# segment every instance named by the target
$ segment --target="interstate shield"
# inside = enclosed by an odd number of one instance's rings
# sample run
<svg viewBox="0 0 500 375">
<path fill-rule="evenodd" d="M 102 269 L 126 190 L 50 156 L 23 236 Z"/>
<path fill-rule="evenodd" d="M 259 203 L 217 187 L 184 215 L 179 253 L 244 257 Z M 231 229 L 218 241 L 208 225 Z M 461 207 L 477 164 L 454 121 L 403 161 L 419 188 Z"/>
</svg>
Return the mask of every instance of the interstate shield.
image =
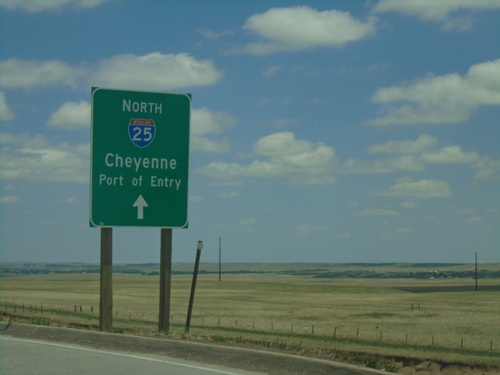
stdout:
<svg viewBox="0 0 500 375">
<path fill-rule="evenodd" d="M 154 121 L 151 119 L 138 119 L 132 118 L 129 123 L 128 130 L 129 136 L 131 140 L 136 146 L 140 148 L 144 148 L 150 145 L 154 139 L 156 131 L 156 127 Z"/>
</svg>

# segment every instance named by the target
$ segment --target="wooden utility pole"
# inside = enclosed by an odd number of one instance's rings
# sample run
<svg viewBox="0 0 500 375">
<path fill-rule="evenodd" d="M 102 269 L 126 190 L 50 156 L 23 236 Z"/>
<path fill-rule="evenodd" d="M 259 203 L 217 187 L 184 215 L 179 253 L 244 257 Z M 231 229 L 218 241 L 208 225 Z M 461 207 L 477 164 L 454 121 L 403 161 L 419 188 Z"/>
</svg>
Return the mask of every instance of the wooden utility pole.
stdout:
<svg viewBox="0 0 500 375">
<path fill-rule="evenodd" d="M 168 333 L 170 326 L 170 311 L 171 289 L 172 258 L 172 228 L 161 228 L 160 259 L 160 291 L 159 322 L 159 332 Z"/>
<path fill-rule="evenodd" d="M 475 254 L 475 289 L 477 292 L 478 288 L 478 272 L 477 255 L 477 251 Z"/>
<path fill-rule="evenodd" d="M 219 237 L 219 281 L 221 281 L 221 237 Z"/>
<path fill-rule="evenodd" d="M 100 248 L 101 252 L 100 269 L 100 298 L 99 321 L 99 330 L 105 332 L 112 332 L 113 328 L 113 299 L 112 276 L 112 227 L 101 227 L 101 237 Z"/>
</svg>

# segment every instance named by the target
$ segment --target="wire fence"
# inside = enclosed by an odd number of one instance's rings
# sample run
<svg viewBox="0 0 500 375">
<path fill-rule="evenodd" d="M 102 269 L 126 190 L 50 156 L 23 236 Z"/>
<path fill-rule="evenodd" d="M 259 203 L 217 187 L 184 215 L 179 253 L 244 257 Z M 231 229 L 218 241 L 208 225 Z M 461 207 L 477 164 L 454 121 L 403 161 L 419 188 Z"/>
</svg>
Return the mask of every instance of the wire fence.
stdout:
<svg viewBox="0 0 500 375">
<path fill-rule="evenodd" d="M 222 331 L 235 334 L 254 334 L 282 336 L 301 338 L 315 338 L 376 343 L 383 345 L 401 345 L 454 350 L 460 350 L 495 356 L 500 356 L 500 340 L 494 338 L 459 335 L 444 337 L 438 333 L 432 334 L 416 334 L 397 329 L 385 330 L 376 325 L 370 329 L 330 324 L 326 325 L 322 322 L 300 321 L 285 321 L 281 319 L 277 321 L 253 320 L 239 317 L 192 315 L 191 330 L 201 330 Z M 28 321 L 32 323 L 44 325 L 61 325 L 69 327 L 91 328 L 98 329 L 99 315 L 99 307 L 91 305 L 80 305 L 62 306 L 35 304 L 21 304 L 3 301 L 0 306 L 0 313 L 4 319 L 15 321 Z M 115 326 L 140 327 L 144 329 L 154 331 L 159 318 L 157 314 L 139 309 L 125 309 L 114 309 L 113 314 Z M 180 328 L 184 326 L 186 317 L 181 314 L 170 316 L 170 322 L 172 326 Z M 412 305 L 410 309 L 420 309 L 420 305 Z"/>
</svg>

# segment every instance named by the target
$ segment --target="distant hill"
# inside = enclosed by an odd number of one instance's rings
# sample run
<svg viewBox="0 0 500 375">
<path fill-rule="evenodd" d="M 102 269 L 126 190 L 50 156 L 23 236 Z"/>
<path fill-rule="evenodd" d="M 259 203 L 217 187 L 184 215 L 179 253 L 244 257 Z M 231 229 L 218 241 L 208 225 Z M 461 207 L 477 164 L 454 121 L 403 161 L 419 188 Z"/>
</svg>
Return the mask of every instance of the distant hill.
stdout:
<svg viewBox="0 0 500 375">
<path fill-rule="evenodd" d="M 418 278 L 422 279 L 437 278 L 475 278 L 475 264 L 453 263 L 222 263 L 221 274 L 247 274 L 270 273 L 321 278 Z M 79 263 L 0 263 L 0 274 L 46 274 L 69 273 L 100 273 L 100 268 L 99 264 Z M 121 264 L 113 265 L 113 272 L 119 274 L 139 274 L 149 276 L 159 275 L 159 264 L 155 263 L 145 264 Z M 484 263 L 478 265 L 478 278 L 500 278 L 500 263 Z M 171 270 L 174 275 L 193 274 L 193 263 L 174 263 Z M 202 263 L 199 268 L 199 274 L 219 274 L 219 263 Z"/>
</svg>

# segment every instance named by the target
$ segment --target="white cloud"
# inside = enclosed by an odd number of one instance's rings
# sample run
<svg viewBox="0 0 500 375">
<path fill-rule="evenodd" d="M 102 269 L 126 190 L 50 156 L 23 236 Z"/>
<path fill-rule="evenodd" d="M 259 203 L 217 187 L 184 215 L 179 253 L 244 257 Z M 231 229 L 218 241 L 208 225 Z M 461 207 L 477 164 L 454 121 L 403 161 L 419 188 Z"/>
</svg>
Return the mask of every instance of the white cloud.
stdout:
<svg viewBox="0 0 500 375">
<path fill-rule="evenodd" d="M 222 76 L 222 72 L 218 70 L 210 60 L 198 60 L 188 54 L 164 54 L 156 52 L 140 56 L 132 54 L 124 54 L 102 60 L 92 68 L 84 68 L 82 63 L 78 66 L 72 66 L 64 62 L 55 60 L 43 61 L 12 59 L 0 61 L 0 87 L 29 89 L 38 87 L 63 86 L 68 86 L 72 88 L 95 86 L 133 89 L 142 90 L 164 90 L 212 84 L 218 81 Z"/>
<path fill-rule="evenodd" d="M 7 121 L 11 120 L 15 117 L 15 113 L 11 110 L 6 101 L 5 94 L 4 92 L 0 92 L 0 120 Z"/>
<path fill-rule="evenodd" d="M 348 159 L 343 165 L 343 170 L 347 173 L 378 174 L 384 173 L 407 172 L 417 172 L 425 170 L 425 164 L 419 159 L 419 155 L 428 150 L 432 150 L 437 144 L 436 138 L 426 134 L 422 134 L 415 140 L 394 140 L 383 143 L 370 146 L 367 151 L 370 154 L 394 154 L 399 156 L 383 159 L 368 160 Z"/>
<path fill-rule="evenodd" d="M 220 198 L 236 198 L 240 196 L 240 194 L 238 192 L 234 191 L 225 191 L 227 192 L 222 192 L 217 195 Z"/>
<path fill-rule="evenodd" d="M 461 16 L 453 17 L 452 14 L 460 10 L 471 11 L 482 11 L 500 9 L 500 3 L 496 0 L 407 0 L 403 1 L 399 0 L 380 0 L 375 6 L 373 10 L 375 13 L 392 12 L 397 12 L 411 16 L 415 16 L 424 21 L 443 22 L 443 28 L 446 30 L 470 30 L 472 21 L 470 17 L 465 17 Z"/>
<path fill-rule="evenodd" d="M 229 30 L 215 31 L 210 29 L 206 29 L 200 28 L 202 29 L 198 29 L 198 32 L 211 41 L 216 41 L 220 39 L 225 37 L 234 35 L 234 31 Z"/>
<path fill-rule="evenodd" d="M 500 59 L 473 65 L 463 77 L 458 74 L 450 74 L 442 76 L 430 76 L 416 81 L 410 84 L 385 88 L 380 88 L 372 95 L 372 101 L 383 105 L 381 116 L 368 121 L 368 124 L 378 126 L 397 125 L 459 123 L 467 121 L 475 110 L 480 106 L 489 105 L 500 105 Z"/>
<path fill-rule="evenodd" d="M 33 13 L 35 12 L 50 11 L 54 11 L 59 10 L 65 7 L 71 6 L 77 8 L 90 8 L 95 7 L 110 0 L 0 0 L 0 6 L 1 6 L 9 10 L 21 9 L 25 11 Z"/>
<path fill-rule="evenodd" d="M 461 31 L 468 31 L 472 29 L 474 24 L 475 23 L 473 18 L 471 17 L 465 16 L 463 17 L 459 17 L 449 18 L 444 21 L 442 28 L 445 31 L 452 31 L 456 30 Z"/>
<path fill-rule="evenodd" d="M 403 227 L 402 227 L 398 229 L 397 230 L 398 233 L 412 233 L 416 231 L 412 228 L 407 226 Z"/>
<path fill-rule="evenodd" d="M 402 155 L 395 158 L 391 158 L 374 160 L 360 160 L 351 158 L 344 162 L 342 166 L 345 173 L 374 174 L 380 174 L 402 172 L 419 172 L 425 170 L 425 165 L 412 155 Z"/>
<path fill-rule="evenodd" d="M 311 150 L 311 142 L 304 140 L 298 140 L 292 132 L 278 132 L 259 139 L 256 143 L 254 147 L 255 152 L 259 155 L 274 157 L 277 157 L 287 155 L 302 154 Z"/>
<path fill-rule="evenodd" d="M 60 182 L 87 183 L 89 180 L 88 174 L 89 166 L 89 144 L 78 144 L 74 145 L 65 143 L 57 145 L 51 145 L 46 139 L 41 136 L 32 137 L 26 134 L 18 135 L 0 134 L 0 138 L 2 166 L 0 173 L 0 179 L 17 180 L 42 181 Z"/>
<path fill-rule="evenodd" d="M 195 136 L 191 136 L 190 141 L 190 150 L 193 151 L 205 152 L 214 153 L 222 153 L 230 151 L 230 144 L 228 139 L 226 138 L 218 141 L 212 140 L 202 137 Z"/>
<path fill-rule="evenodd" d="M 216 83 L 222 76 L 222 72 L 216 69 L 212 61 L 208 60 L 198 60 L 186 53 L 174 54 L 163 54 L 159 52 L 139 56 L 132 54 L 124 54 L 100 61 L 99 65 L 91 77 L 92 86 L 150 90 L 167 90 L 179 88 L 206 85 Z"/>
<path fill-rule="evenodd" d="M 486 157 L 481 157 L 478 161 L 473 164 L 473 167 L 476 169 L 476 173 L 474 174 L 474 178 L 480 180 L 500 180 L 500 160 L 493 160 Z"/>
<path fill-rule="evenodd" d="M 453 164 L 462 165 L 466 165 L 475 170 L 474 179 L 492 180 L 496 180 L 500 179 L 500 160 L 495 160 L 480 155 L 476 152 L 472 151 L 464 151 L 459 145 L 445 146 L 440 146 L 437 138 L 422 133 L 416 140 L 394 140 L 383 143 L 370 146 L 367 151 L 370 154 L 394 154 L 399 156 L 382 159 L 368 160 L 363 160 L 350 158 L 343 163 L 341 171 L 345 173 L 374 174 L 378 174 L 404 172 L 415 172 L 424 171 L 428 165 Z"/>
<path fill-rule="evenodd" d="M 189 202 L 193 203 L 194 202 L 199 202 L 203 200 L 203 197 L 199 195 L 191 195 L 190 193 L 189 198 Z"/>
<path fill-rule="evenodd" d="M 222 111 L 218 112 L 211 111 L 206 108 L 201 108 L 191 110 L 191 134 L 198 136 L 200 135 L 213 134 L 219 134 L 233 127 L 237 120 L 234 116 Z"/>
<path fill-rule="evenodd" d="M 9 149 L 12 147 L 17 147 L 19 146 L 33 148 L 40 148 L 47 147 L 48 143 L 46 139 L 41 135 L 37 135 L 33 137 L 26 133 L 18 134 L 0 133 L 0 145 L 2 145 L 3 149 Z"/>
<path fill-rule="evenodd" d="M 459 215 L 476 215 L 478 214 L 478 210 L 474 208 L 466 208 L 468 209 L 459 210 L 456 212 L 458 216 Z"/>
<path fill-rule="evenodd" d="M 75 102 L 69 102 L 65 103 L 55 112 L 51 116 L 48 122 L 49 126 L 56 128 L 71 129 L 88 129 L 90 126 L 91 107 L 89 102 L 83 100 L 77 103 Z"/>
<path fill-rule="evenodd" d="M 240 177 L 283 177 L 288 179 L 290 183 L 305 184 L 330 184 L 335 181 L 331 174 L 335 156 L 334 149 L 321 143 L 314 143 L 309 141 L 296 139 L 292 132 L 278 132 L 259 139 L 254 146 L 254 151 L 257 158 L 247 165 L 235 163 L 213 162 L 203 168 L 202 172 L 217 178 Z"/>
<path fill-rule="evenodd" d="M 398 154 L 417 154 L 435 147 L 437 143 L 437 138 L 431 136 L 427 134 L 421 134 L 415 141 L 411 140 L 405 140 L 389 141 L 385 143 L 381 144 L 376 144 L 369 147 L 368 153 L 373 154 L 383 153 Z"/>
<path fill-rule="evenodd" d="M 423 162 L 436 164 L 438 163 L 443 164 L 470 164 L 475 162 L 479 160 L 479 155 L 475 152 L 463 152 L 460 146 L 450 146 L 448 147 L 444 147 L 436 151 L 423 153 L 420 158 Z"/>
<path fill-rule="evenodd" d="M 423 163 L 430 164 L 456 164 L 467 165 L 475 170 L 474 179 L 481 180 L 500 180 L 500 160 L 489 159 L 489 157 L 481 156 L 476 152 L 468 151 L 463 151 L 460 146 L 454 145 L 456 146 L 447 146 L 436 150 L 423 153 L 419 158 Z"/>
<path fill-rule="evenodd" d="M 368 208 L 362 210 L 357 213 L 357 215 L 361 216 L 370 217 L 382 217 L 395 216 L 399 216 L 400 214 L 399 212 L 392 210 L 388 209 L 384 209 L 374 208 L 372 209 Z"/>
<path fill-rule="evenodd" d="M 442 0 L 438 1 L 432 0 L 408 0 L 404 1 L 396 0 L 380 0 L 378 4 L 374 8 L 374 12 L 398 12 L 409 15 L 418 16 L 420 19 L 428 21 L 443 20 L 451 13 L 461 9 L 478 11 L 483 10 L 495 9 L 500 8 L 500 5 L 497 0 Z"/>
<path fill-rule="evenodd" d="M 278 71 L 279 72 L 282 68 L 283 67 L 274 65 L 269 67 L 263 72 L 263 76 L 268 77 L 275 75 Z"/>
<path fill-rule="evenodd" d="M 320 226 L 316 226 L 309 224 L 304 224 L 297 226 L 295 229 L 296 232 L 303 235 L 309 234 L 315 232 L 328 230 L 328 226 L 326 225 Z"/>
<path fill-rule="evenodd" d="M 382 191 L 373 192 L 373 195 L 380 196 L 427 199 L 432 198 L 447 198 L 453 195 L 452 189 L 446 181 L 438 180 L 431 180 L 423 179 L 415 181 L 410 178 L 402 178 L 397 180 L 395 184 L 390 187 L 386 190 Z"/>
<path fill-rule="evenodd" d="M 249 218 L 241 221 L 241 225 L 242 225 L 246 227 L 251 227 L 255 226 L 258 222 L 255 218 Z"/>
<path fill-rule="evenodd" d="M 475 216 L 468 218 L 462 221 L 465 223 L 468 224 L 477 224 L 482 223 L 482 219 L 478 216 Z"/>
<path fill-rule="evenodd" d="M 225 112 L 217 112 L 211 111 L 206 108 L 201 108 L 191 110 L 191 142 L 190 146 L 192 151 L 213 152 L 227 152 L 230 148 L 229 140 L 226 138 L 219 140 L 214 140 L 209 138 L 223 133 L 227 130 L 233 127 L 237 120 L 235 117 Z"/>
<path fill-rule="evenodd" d="M 17 196 L 15 195 L 8 195 L 0 197 L 0 204 L 19 204 L 23 202 L 23 200 Z"/>
<path fill-rule="evenodd" d="M 300 179 L 300 175 L 317 176 L 326 175 L 330 170 L 335 154 L 334 149 L 321 143 L 313 143 L 309 141 L 296 139 L 292 132 L 278 132 L 262 138 L 258 140 L 254 147 L 256 154 L 260 156 L 270 157 L 269 162 L 256 162 L 252 163 L 257 174 L 277 173 L 292 176 Z"/>
<path fill-rule="evenodd" d="M 347 12 L 333 10 L 327 11 L 319 11 L 306 6 L 297 6 L 286 8 L 272 8 L 262 14 L 255 14 L 248 18 L 243 27 L 245 30 L 249 30 L 260 36 L 264 40 L 246 45 L 242 51 L 250 54 L 261 55 L 284 51 L 297 51 L 317 47 L 340 47 L 348 43 L 363 39 L 373 34 L 375 30 L 375 19 L 371 18 L 366 23 L 355 19 Z"/>
<path fill-rule="evenodd" d="M 418 207 L 416 203 L 413 201 L 408 201 L 401 203 L 401 207 L 409 209 L 414 209 Z"/>
<path fill-rule="evenodd" d="M 12 58 L 0 62 L 0 87 L 9 88 L 19 88 L 28 89 L 36 87 L 43 87 L 60 85 L 69 86 L 72 88 L 77 88 L 79 82 L 86 72 L 83 68 L 73 67 L 63 62 L 55 60 L 44 61 L 24 60 Z"/>
</svg>

